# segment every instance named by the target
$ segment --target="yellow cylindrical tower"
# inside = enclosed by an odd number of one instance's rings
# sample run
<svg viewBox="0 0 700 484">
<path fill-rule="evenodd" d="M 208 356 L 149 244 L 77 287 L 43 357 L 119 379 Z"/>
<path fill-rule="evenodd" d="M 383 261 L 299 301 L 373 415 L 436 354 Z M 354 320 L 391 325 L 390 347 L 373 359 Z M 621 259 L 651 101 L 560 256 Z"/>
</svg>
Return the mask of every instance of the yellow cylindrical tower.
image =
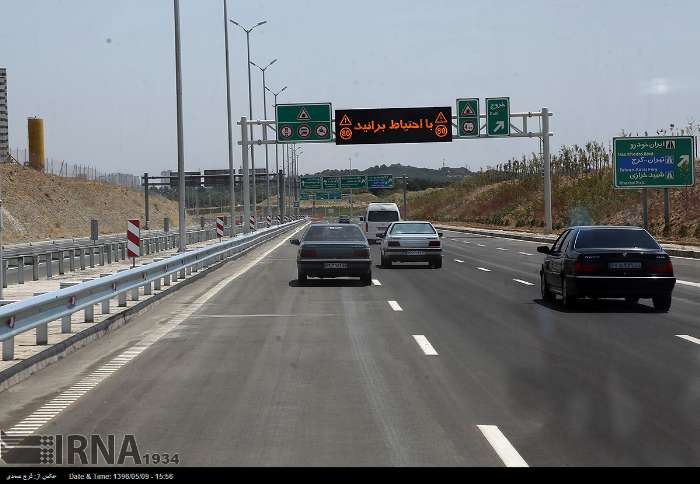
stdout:
<svg viewBox="0 0 700 484">
<path fill-rule="evenodd" d="M 44 169 L 45 158 L 44 143 L 44 128 L 43 119 L 34 117 L 32 118 L 28 118 L 28 135 L 29 157 L 29 163 L 30 167 L 38 171 L 43 171 Z"/>
</svg>

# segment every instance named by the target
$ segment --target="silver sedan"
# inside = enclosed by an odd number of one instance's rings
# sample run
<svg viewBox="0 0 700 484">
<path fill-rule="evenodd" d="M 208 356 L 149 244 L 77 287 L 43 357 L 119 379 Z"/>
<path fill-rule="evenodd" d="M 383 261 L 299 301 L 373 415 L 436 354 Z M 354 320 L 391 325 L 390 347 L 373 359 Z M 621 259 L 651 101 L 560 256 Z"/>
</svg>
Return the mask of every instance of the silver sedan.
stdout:
<svg viewBox="0 0 700 484">
<path fill-rule="evenodd" d="M 442 264 L 442 247 L 440 239 L 443 234 L 438 232 L 430 222 L 422 221 L 402 221 L 392 223 L 385 232 L 377 233 L 376 237 L 381 240 L 381 267 L 390 267 L 393 262 L 427 262 L 432 268 L 440 268 Z"/>
</svg>

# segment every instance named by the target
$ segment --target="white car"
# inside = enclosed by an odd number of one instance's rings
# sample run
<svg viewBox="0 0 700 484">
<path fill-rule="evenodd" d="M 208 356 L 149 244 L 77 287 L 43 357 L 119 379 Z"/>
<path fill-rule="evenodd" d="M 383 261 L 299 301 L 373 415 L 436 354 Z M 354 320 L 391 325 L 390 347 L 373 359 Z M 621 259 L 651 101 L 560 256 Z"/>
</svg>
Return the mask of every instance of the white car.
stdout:
<svg viewBox="0 0 700 484">
<path fill-rule="evenodd" d="M 427 262 L 432 268 L 440 268 L 442 264 L 442 247 L 440 239 L 443 233 L 438 232 L 430 222 L 422 221 L 402 221 L 392 223 L 385 232 L 379 232 L 374 235 L 381 240 L 381 267 L 390 267 L 393 262 Z"/>
<path fill-rule="evenodd" d="M 401 221 L 401 216 L 398 206 L 394 203 L 369 203 L 367 209 L 365 217 L 361 217 L 366 238 L 367 238 L 370 244 L 376 242 L 375 234 L 379 232 L 384 232 L 392 222 Z"/>
</svg>

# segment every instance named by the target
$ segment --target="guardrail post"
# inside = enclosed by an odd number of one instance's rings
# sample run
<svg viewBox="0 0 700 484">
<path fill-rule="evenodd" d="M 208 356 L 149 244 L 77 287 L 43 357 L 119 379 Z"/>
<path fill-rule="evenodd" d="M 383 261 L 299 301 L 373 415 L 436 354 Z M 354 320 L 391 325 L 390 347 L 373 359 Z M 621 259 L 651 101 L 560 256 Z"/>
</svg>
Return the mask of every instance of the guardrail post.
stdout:
<svg viewBox="0 0 700 484">
<path fill-rule="evenodd" d="M 17 283 L 20 284 L 24 284 L 24 256 L 18 256 L 17 261 Z"/>
<path fill-rule="evenodd" d="M 95 247 L 91 246 L 87 249 L 89 249 L 89 264 L 91 268 L 94 268 L 95 266 L 95 259 L 94 248 Z"/>
<path fill-rule="evenodd" d="M 112 262 L 112 258 L 111 247 L 108 243 L 103 246 L 103 252 L 105 255 L 107 264 L 111 264 Z"/>
<path fill-rule="evenodd" d="M 70 249 L 68 250 L 69 262 L 69 271 L 74 273 L 75 269 L 75 249 Z"/>
<path fill-rule="evenodd" d="M 36 254 L 32 256 L 33 267 L 32 274 L 33 281 L 37 281 L 39 278 L 39 256 L 40 255 Z"/>
<path fill-rule="evenodd" d="M 98 257 L 100 267 L 105 265 L 105 261 L 104 246 L 100 246 L 102 245 L 96 247 L 98 252 Z"/>
<path fill-rule="evenodd" d="M 137 286 L 131 290 L 131 299 L 134 301 L 138 301 L 139 299 L 139 287 Z"/>
<path fill-rule="evenodd" d="M 81 247 L 80 249 L 79 247 L 79 262 L 80 268 L 81 270 L 85 270 L 85 248 Z"/>
<path fill-rule="evenodd" d="M 127 296 L 126 291 L 124 291 L 118 294 L 118 306 L 121 307 L 126 307 L 127 305 Z"/>
<path fill-rule="evenodd" d="M 110 312 L 110 298 L 109 298 L 102 300 L 101 307 L 101 314 L 109 314 Z M 111 273 L 104 273 L 100 274 L 100 277 L 106 277 L 111 275 Z"/>
<path fill-rule="evenodd" d="M 8 264 L 8 260 L 3 258 L 2 263 L 2 282 L 3 288 L 7 288 L 7 282 Z"/>
<path fill-rule="evenodd" d="M 3 361 L 10 361 L 14 359 L 14 337 L 10 337 L 2 342 L 2 357 Z"/>
<path fill-rule="evenodd" d="M 183 268 L 179 271 L 178 275 L 179 279 L 185 279 L 186 277 L 186 272 L 185 268 Z"/>
<path fill-rule="evenodd" d="M 59 275 L 61 275 L 65 274 L 65 252 L 62 250 L 58 252 L 59 258 L 58 263 L 58 267 Z"/>
<path fill-rule="evenodd" d="M 36 327 L 36 345 L 48 345 L 48 323 L 44 323 Z M 45 294 L 45 292 L 35 292 L 32 296 L 39 296 Z"/>
<path fill-rule="evenodd" d="M 120 258 L 122 260 L 126 259 L 126 244 L 124 243 L 119 243 L 119 248 L 121 249 L 121 253 Z"/>
<path fill-rule="evenodd" d="M 45 255 L 46 265 L 46 272 L 47 278 L 52 278 L 53 272 L 52 262 L 53 262 L 52 254 L 53 253 L 49 252 Z"/>
<path fill-rule="evenodd" d="M 171 276 L 170 274 L 166 274 L 163 278 L 163 285 L 166 286 L 170 286 L 171 284 Z M 167 268 L 166 269 L 167 271 Z"/>
<path fill-rule="evenodd" d="M 152 293 L 152 287 L 151 282 L 147 282 L 143 287 L 143 290 L 144 296 L 153 294 Z"/>
<path fill-rule="evenodd" d="M 199 268 L 199 259 L 196 255 L 195 257 L 195 262 L 192 266 L 192 272 L 198 272 Z"/>
</svg>

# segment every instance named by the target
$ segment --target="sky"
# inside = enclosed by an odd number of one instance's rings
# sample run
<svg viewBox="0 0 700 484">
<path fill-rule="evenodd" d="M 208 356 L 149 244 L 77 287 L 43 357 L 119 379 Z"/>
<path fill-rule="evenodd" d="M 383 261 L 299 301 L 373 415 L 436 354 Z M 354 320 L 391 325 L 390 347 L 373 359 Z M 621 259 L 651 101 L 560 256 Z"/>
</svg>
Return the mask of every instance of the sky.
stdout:
<svg viewBox="0 0 700 484">
<path fill-rule="evenodd" d="M 503 0 L 496 2 L 465 0 L 424 1 L 376 0 L 329 1 L 313 0 L 228 0 L 229 17 L 248 27 L 264 19 L 269 22 L 251 32 L 251 59 L 262 66 L 277 57 L 278 61 L 267 70 L 266 83 L 274 92 L 288 85 L 278 102 L 332 102 L 333 109 L 432 106 L 455 106 L 456 98 L 473 97 L 486 97 L 510 96 L 511 112 L 551 109 L 552 147 L 595 140 L 607 143 L 623 129 L 634 134 L 700 119 L 700 65 L 695 44 L 700 7 L 698 0 Z M 0 65 L 7 68 L 10 147 L 26 148 L 27 117 L 38 116 L 45 119 L 47 157 L 78 163 L 88 163 L 103 171 L 152 174 L 177 167 L 173 0 L 0 0 Z M 185 170 L 228 168 L 223 0 L 181 0 L 181 20 Z M 337 146 L 333 144 L 305 144 L 300 159 L 300 172 L 309 173 L 324 169 L 357 168 L 396 163 L 427 167 L 464 166 L 475 169 L 539 150 L 537 139 L 473 139 L 439 143 Z M 229 31 L 233 123 L 249 112 L 245 33 L 231 23 Z M 252 68 L 253 117 L 263 118 L 262 80 L 259 69 Z M 265 166 L 264 148 L 256 148 L 256 167 Z M 267 97 L 268 118 L 274 118 L 272 95 Z M 234 151 L 235 167 L 241 166 L 240 146 Z M 274 146 L 269 149 L 269 165 L 274 170 Z M 240 128 L 234 125 L 234 139 L 240 140 Z"/>
</svg>

